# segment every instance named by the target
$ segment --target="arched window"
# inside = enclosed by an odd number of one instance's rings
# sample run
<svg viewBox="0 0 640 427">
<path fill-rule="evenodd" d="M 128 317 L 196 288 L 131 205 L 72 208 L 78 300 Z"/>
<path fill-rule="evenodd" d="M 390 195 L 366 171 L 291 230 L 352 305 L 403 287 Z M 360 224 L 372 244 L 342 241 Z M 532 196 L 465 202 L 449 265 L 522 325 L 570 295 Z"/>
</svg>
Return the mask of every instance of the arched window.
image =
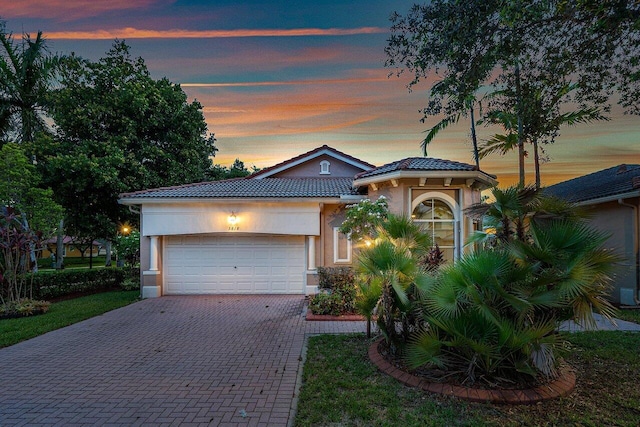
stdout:
<svg viewBox="0 0 640 427">
<path fill-rule="evenodd" d="M 320 174 L 323 175 L 327 174 L 328 176 L 330 173 L 329 169 L 330 165 L 330 162 L 326 160 L 324 160 L 320 162 Z"/>
<path fill-rule="evenodd" d="M 421 225 L 424 231 L 431 235 L 433 243 L 438 245 L 444 256 L 445 261 L 450 262 L 456 259 L 456 246 L 457 224 L 454 212 L 450 206 L 445 201 L 435 198 L 427 198 L 416 205 L 413 210 L 412 215 L 413 221 Z"/>
</svg>

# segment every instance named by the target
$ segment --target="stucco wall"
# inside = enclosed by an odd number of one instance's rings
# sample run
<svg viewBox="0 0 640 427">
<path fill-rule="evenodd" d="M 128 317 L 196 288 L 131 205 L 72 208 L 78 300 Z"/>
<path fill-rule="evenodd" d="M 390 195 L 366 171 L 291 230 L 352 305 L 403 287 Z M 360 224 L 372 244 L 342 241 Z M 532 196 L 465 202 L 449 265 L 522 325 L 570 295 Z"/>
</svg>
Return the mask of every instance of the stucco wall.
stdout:
<svg viewBox="0 0 640 427">
<path fill-rule="evenodd" d="M 212 233 L 234 233 L 232 232 L 271 234 L 296 235 L 320 235 L 318 216 L 320 208 L 318 203 L 291 203 L 287 202 L 279 203 L 212 203 L 200 202 L 198 203 L 164 204 L 151 204 L 142 206 L 142 213 L 144 217 L 142 224 L 142 236 Z M 233 213 L 237 222 L 232 226 L 229 222 L 229 216 Z"/>
<path fill-rule="evenodd" d="M 634 232 L 637 233 L 634 222 L 636 220 L 633 216 L 633 209 L 613 201 L 595 206 L 590 208 L 590 212 L 593 216 L 590 220 L 591 224 L 598 229 L 610 235 L 605 246 L 611 249 L 624 258 L 624 259 L 617 268 L 614 283 L 614 288 L 612 292 L 612 301 L 616 303 L 621 303 L 621 291 L 631 289 L 635 291 L 637 285 L 636 270 L 636 258 L 634 238 Z M 625 200 L 625 203 L 634 204 L 639 207 L 639 199 L 635 199 Z M 636 239 L 640 236 L 635 236 Z"/>
<path fill-rule="evenodd" d="M 304 163 L 273 175 L 282 178 L 315 177 L 325 177 L 340 178 L 338 177 L 352 178 L 358 173 L 362 172 L 362 169 L 353 166 L 345 163 L 335 158 L 326 155 L 322 155 Z M 330 162 L 329 169 L 330 174 L 320 174 L 321 168 L 320 164 L 322 161 L 326 161 Z"/>
</svg>

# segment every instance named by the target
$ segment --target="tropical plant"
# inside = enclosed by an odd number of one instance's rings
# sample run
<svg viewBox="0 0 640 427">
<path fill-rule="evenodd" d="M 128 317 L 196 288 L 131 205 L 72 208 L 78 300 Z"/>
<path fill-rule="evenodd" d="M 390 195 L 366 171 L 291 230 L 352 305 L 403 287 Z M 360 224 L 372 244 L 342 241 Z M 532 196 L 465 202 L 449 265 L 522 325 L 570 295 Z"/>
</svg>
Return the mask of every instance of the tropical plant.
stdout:
<svg viewBox="0 0 640 427">
<path fill-rule="evenodd" d="M 419 259 L 427 253 L 431 247 L 430 235 L 422 232 L 421 228 L 408 218 L 390 214 L 387 219 L 378 226 L 377 239 L 374 245 L 362 249 L 358 256 L 358 265 L 357 270 L 363 283 L 362 292 L 366 296 L 368 307 L 378 288 L 380 293 L 377 309 L 379 327 L 385 337 L 390 351 L 395 354 L 399 352 L 404 340 L 406 340 L 413 325 L 411 321 L 413 306 L 411 297 L 414 293 L 414 288 L 421 288 L 426 280 L 426 275 L 419 265 Z M 402 328 L 399 332 L 396 327 L 396 321 L 402 321 Z"/>
<path fill-rule="evenodd" d="M 583 108 L 567 112 L 560 112 L 559 105 L 569 99 L 569 94 L 577 89 L 576 84 L 568 83 L 559 87 L 537 80 L 533 82 L 524 82 L 521 86 L 522 95 L 525 99 L 524 104 L 524 109 L 521 113 L 522 122 L 519 130 L 518 125 L 518 114 L 512 110 L 505 110 L 498 107 L 488 111 L 485 116 L 480 122 L 489 125 L 500 125 L 504 130 L 505 134 L 496 134 L 481 144 L 478 153 L 480 159 L 494 153 L 504 155 L 518 147 L 519 133 L 524 142 L 532 145 L 534 154 L 535 187 L 539 189 L 541 185 L 540 166 L 540 153 L 544 151 L 540 144 L 548 144 L 553 143 L 558 135 L 559 129 L 564 126 L 574 126 L 581 123 L 590 123 L 594 121 L 609 120 L 604 114 L 603 110 L 597 107 Z M 489 95 L 489 99 L 503 95 L 509 91 L 499 90 Z M 553 92 L 549 93 L 549 86 Z"/>
<path fill-rule="evenodd" d="M 586 217 L 586 212 L 577 206 L 556 197 L 546 195 L 540 190 L 532 186 L 511 186 L 504 189 L 497 187 L 491 189 L 491 203 L 482 202 L 471 206 L 466 210 L 466 214 L 483 222 L 483 230 L 474 232 L 468 240 L 468 244 L 482 243 L 491 246 L 508 243 L 515 239 L 522 241 L 526 240 L 529 227 L 531 222 L 536 222 L 540 223 L 557 219 L 568 219 L 577 220 Z"/>
<path fill-rule="evenodd" d="M 0 219 L 0 284 L 2 285 L 0 293 L 0 300 L 2 304 L 32 297 L 31 290 L 31 283 L 25 275 L 31 270 L 31 262 L 30 255 L 33 248 L 37 246 L 39 241 L 38 236 L 24 225 L 24 219 L 11 208 L 2 207 Z"/>
<path fill-rule="evenodd" d="M 0 45 L 2 49 L 0 56 L 0 138 L 5 141 L 32 143 L 37 132 L 46 132 L 48 129 L 42 114 L 45 109 L 47 96 L 51 88 L 51 84 L 59 64 L 58 58 L 49 54 L 42 32 L 38 32 L 34 40 L 29 34 L 23 34 L 21 42 L 16 42 L 12 34 L 6 32 L 4 23 L 0 21 Z"/>
<path fill-rule="evenodd" d="M 590 228 L 583 220 L 571 215 L 555 216 L 535 210 L 521 209 L 525 203 L 510 205 L 504 200 L 496 200 L 497 224 L 504 222 L 495 246 L 466 255 L 454 265 L 445 267 L 436 279 L 426 284 L 421 295 L 422 316 L 425 327 L 411 338 L 406 351 L 406 359 L 411 367 L 427 366 L 445 369 L 448 374 L 457 374 L 467 383 L 485 382 L 490 385 L 522 382 L 530 384 L 538 380 L 555 377 L 565 341 L 556 331 L 561 321 L 573 319 L 587 326 L 595 326 L 593 311 L 611 319 L 615 310 L 607 300 L 612 272 L 618 257 L 602 247 L 608 237 Z M 523 235 L 516 237 L 504 231 L 515 228 Z M 514 225 L 512 213 L 520 221 Z M 534 197 L 526 200 L 532 206 Z"/>
</svg>

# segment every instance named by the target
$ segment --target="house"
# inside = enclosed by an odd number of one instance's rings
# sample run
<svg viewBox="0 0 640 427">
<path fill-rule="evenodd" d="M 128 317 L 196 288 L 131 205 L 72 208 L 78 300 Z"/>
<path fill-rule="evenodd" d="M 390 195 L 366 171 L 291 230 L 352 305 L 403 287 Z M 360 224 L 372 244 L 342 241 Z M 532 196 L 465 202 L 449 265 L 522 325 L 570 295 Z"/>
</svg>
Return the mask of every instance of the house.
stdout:
<svg viewBox="0 0 640 427">
<path fill-rule="evenodd" d="M 349 266 L 354 262 L 352 242 L 338 230 L 345 217 L 345 207 L 367 197 L 373 200 L 385 195 L 393 213 L 409 215 L 429 229 L 449 260 L 460 256 L 464 239 L 477 226 L 462 214 L 465 208 L 480 201 L 480 191 L 496 184 L 495 177 L 467 164 L 431 158 L 406 158 L 377 167 L 326 145 L 242 178 L 145 190 L 121 195 L 120 202 L 140 211 L 141 229 L 141 280 L 143 297 L 183 294 L 233 293 L 278 293 L 311 294 L 317 291 L 317 266 Z"/>
<path fill-rule="evenodd" d="M 91 245 L 77 240 L 70 236 L 63 236 L 63 257 L 68 258 L 82 257 L 84 256 L 88 257 L 91 251 L 93 256 L 104 255 L 104 244 L 94 240 Z M 50 258 L 52 254 L 56 254 L 57 237 L 46 240 L 44 247 L 40 253 L 40 258 Z"/>
<path fill-rule="evenodd" d="M 547 187 L 545 193 L 557 196 L 582 206 L 588 207 L 591 214 L 590 220 L 593 226 L 609 234 L 608 245 L 624 258 L 616 274 L 611 300 L 615 303 L 625 305 L 640 305 L 639 241 L 640 235 L 640 165 L 623 164 Z"/>
</svg>

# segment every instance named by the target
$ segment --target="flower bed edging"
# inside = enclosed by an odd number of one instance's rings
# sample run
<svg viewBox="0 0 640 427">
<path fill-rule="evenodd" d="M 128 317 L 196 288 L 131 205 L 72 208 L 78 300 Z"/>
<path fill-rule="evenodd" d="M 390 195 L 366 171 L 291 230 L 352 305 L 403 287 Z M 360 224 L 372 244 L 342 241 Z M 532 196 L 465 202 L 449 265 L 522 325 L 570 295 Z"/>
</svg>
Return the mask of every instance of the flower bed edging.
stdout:
<svg viewBox="0 0 640 427">
<path fill-rule="evenodd" d="M 432 382 L 398 369 L 386 360 L 378 351 L 378 347 L 382 340 L 382 338 L 372 343 L 368 351 L 369 359 L 381 371 L 408 386 L 420 388 L 424 391 L 457 397 L 468 401 L 484 403 L 515 404 L 531 404 L 568 395 L 572 392 L 575 386 L 576 378 L 575 373 L 567 368 L 562 369 L 559 378 L 550 383 L 528 389 L 508 389 L 498 390 L 482 389 Z"/>
</svg>

